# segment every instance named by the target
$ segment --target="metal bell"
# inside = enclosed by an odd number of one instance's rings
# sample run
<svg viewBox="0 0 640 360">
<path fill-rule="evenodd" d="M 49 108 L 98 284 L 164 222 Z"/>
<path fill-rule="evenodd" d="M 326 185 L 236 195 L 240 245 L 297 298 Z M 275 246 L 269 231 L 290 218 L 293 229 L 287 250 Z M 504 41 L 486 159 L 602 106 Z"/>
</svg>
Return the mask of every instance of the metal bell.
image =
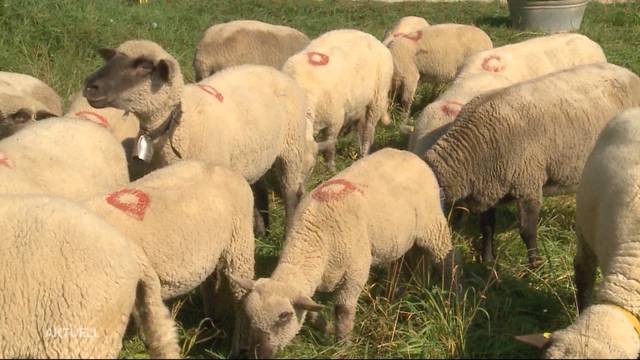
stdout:
<svg viewBox="0 0 640 360">
<path fill-rule="evenodd" d="M 138 138 L 133 154 L 134 159 L 138 159 L 143 161 L 147 163 L 151 162 L 154 152 L 153 145 L 150 138 L 145 135 L 143 135 Z"/>
</svg>

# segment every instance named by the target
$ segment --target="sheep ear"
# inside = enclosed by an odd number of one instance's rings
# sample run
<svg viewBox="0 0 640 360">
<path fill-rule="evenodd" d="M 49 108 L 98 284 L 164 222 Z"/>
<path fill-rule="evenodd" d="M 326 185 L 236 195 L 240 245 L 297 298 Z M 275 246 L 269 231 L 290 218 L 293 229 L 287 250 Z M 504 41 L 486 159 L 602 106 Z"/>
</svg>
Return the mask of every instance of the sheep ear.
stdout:
<svg viewBox="0 0 640 360">
<path fill-rule="evenodd" d="M 31 110 L 27 108 L 22 108 L 20 109 L 14 113 L 9 115 L 9 117 L 13 120 L 18 123 L 24 123 L 29 121 L 33 119 L 34 114 L 33 114 L 32 110 Z"/>
<path fill-rule="evenodd" d="M 40 110 L 36 112 L 35 116 L 35 120 L 40 120 L 48 118 L 58 116 L 46 110 Z"/>
<path fill-rule="evenodd" d="M 156 66 L 156 69 L 162 80 L 166 81 L 164 82 L 169 82 L 170 79 L 173 71 L 171 63 L 163 59 L 161 60 L 160 60 Z"/>
<path fill-rule="evenodd" d="M 298 297 L 292 301 L 292 304 L 294 308 L 299 309 L 310 311 L 318 311 L 324 308 L 324 306 L 316 303 L 309 297 L 307 296 L 300 296 Z"/>
<path fill-rule="evenodd" d="M 540 349 L 544 348 L 551 340 L 552 334 L 550 333 L 542 333 L 538 334 L 531 334 L 525 335 L 515 336 L 515 339 L 526 344 L 533 346 Z"/>
<path fill-rule="evenodd" d="M 245 290 L 251 291 L 255 285 L 255 281 L 253 280 L 240 278 L 235 276 L 231 274 L 228 274 L 229 279 Z"/>
<path fill-rule="evenodd" d="M 112 60 L 111 59 L 115 56 L 117 52 L 115 49 L 111 48 L 99 48 L 97 51 L 100 56 L 106 61 Z"/>
</svg>

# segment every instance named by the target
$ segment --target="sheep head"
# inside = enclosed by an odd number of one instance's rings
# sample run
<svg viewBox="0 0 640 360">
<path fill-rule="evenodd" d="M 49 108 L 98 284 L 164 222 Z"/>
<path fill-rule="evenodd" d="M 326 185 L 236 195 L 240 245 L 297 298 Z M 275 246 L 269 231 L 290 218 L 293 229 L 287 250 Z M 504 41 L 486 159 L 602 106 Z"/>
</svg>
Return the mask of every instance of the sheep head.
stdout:
<svg viewBox="0 0 640 360">
<path fill-rule="evenodd" d="M 282 348 L 292 340 L 301 328 L 307 311 L 319 311 L 323 306 L 316 303 L 293 285 L 270 279 L 259 279 L 253 283 L 246 280 L 239 281 L 234 279 L 240 286 L 248 288 L 249 292 L 244 299 L 244 310 L 250 322 L 249 337 L 249 345 L 250 355 L 259 358 L 271 358 L 275 356 L 278 350 Z"/>
</svg>

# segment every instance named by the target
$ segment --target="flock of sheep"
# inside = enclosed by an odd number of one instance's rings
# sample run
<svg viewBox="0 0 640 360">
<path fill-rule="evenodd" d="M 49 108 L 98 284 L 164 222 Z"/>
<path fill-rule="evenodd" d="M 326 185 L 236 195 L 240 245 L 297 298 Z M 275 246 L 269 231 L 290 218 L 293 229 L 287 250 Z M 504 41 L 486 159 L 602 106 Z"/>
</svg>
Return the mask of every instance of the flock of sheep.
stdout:
<svg viewBox="0 0 640 360">
<path fill-rule="evenodd" d="M 358 30 L 333 30 L 311 41 L 298 30 L 254 21 L 232 21 L 207 28 L 197 48 L 193 64 L 198 82 L 185 85 L 178 61 L 153 41 L 133 40 L 98 51 L 106 64 L 89 76 L 64 116 L 60 97 L 45 84 L 28 75 L 0 72 L 0 258 L 0 357 L 117 357 L 130 316 L 141 329 L 151 357 L 179 357 L 176 328 L 163 301 L 201 288 L 207 314 L 217 307 L 228 307 L 236 313 L 231 353 L 269 358 L 293 339 L 306 319 L 319 323 L 322 306 L 311 298 L 317 292 L 335 293 L 334 333 L 337 339 L 347 338 L 353 329 L 357 302 L 373 265 L 394 262 L 415 246 L 432 259 L 455 292 L 458 266 L 442 204 L 461 203 L 481 216 L 482 261 L 494 260 L 495 207 L 505 201 L 517 201 L 521 231 L 531 266 L 538 266 L 537 225 L 543 196 L 577 191 L 577 230 L 579 242 L 574 266 L 580 314 L 575 324 L 551 334 L 521 336 L 523 341 L 546 347 L 546 357 L 637 357 L 640 352 L 640 272 L 636 268 L 640 168 L 640 108 L 640 78 L 627 69 L 608 63 L 600 45 L 579 34 L 557 34 L 494 48 L 490 37 L 477 27 L 453 24 L 429 25 L 423 18 L 405 17 L 386 33 L 384 42 Z M 254 280 L 254 234 L 268 226 L 267 186 L 262 177 L 272 168 L 277 172 L 286 213 L 286 240 L 272 277 Z M 384 148 L 368 156 L 377 123 L 390 124 L 389 107 L 396 98 L 407 120 L 419 80 L 450 85 L 417 115 L 414 126 L 402 126 L 410 134 L 409 151 Z M 362 158 L 306 194 L 304 185 L 320 153 L 334 172 L 336 138 L 355 130 Z M 215 291 L 226 284 L 234 303 L 218 302 Z M 597 266 L 604 276 L 590 307 Z"/>
</svg>

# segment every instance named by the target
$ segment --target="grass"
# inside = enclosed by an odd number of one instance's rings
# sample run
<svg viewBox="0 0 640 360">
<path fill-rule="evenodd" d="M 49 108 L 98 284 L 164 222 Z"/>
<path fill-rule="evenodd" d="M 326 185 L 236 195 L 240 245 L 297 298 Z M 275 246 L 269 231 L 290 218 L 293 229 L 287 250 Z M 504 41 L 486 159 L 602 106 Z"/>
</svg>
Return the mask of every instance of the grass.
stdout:
<svg viewBox="0 0 640 360">
<path fill-rule="evenodd" d="M 513 335 L 552 330 L 567 326 L 575 316 L 575 290 L 572 281 L 572 257 L 575 250 L 574 218 L 575 203 L 572 196 L 545 199 L 539 227 L 540 252 L 548 260 L 539 270 L 531 271 L 527 268 L 524 246 L 518 235 L 513 205 L 498 210 L 497 268 L 489 268 L 476 263 L 472 243 L 479 235 L 476 228 L 477 218 L 473 215 L 454 229 L 454 240 L 464 259 L 464 290 L 457 295 L 414 279 L 404 286 L 404 295 L 394 297 L 388 281 L 390 272 L 384 268 L 375 270 L 360 300 L 354 335 L 350 342 L 341 343 L 305 327 L 292 343 L 280 353 L 281 357 L 321 357 L 344 358 L 377 357 L 509 357 L 518 358 L 539 356 L 539 352 L 513 340 Z M 244 18 L 288 25 L 302 30 L 312 37 L 334 28 L 357 28 L 381 38 L 385 30 L 401 16 L 410 15 L 424 16 L 431 23 L 457 22 L 477 25 L 487 32 L 497 46 L 530 38 L 540 34 L 513 30 L 508 25 L 508 10 L 496 3 L 397 3 L 295 0 L 281 1 L 245 1 L 231 0 L 205 1 L 152 1 L 138 6 L 137 1 L 17 0 L 0 0 L 0 69 L 31 74 L 49 83 L 65 98 L 80 89 L 84 78 L 102 63 L 94 51 L 99 47 L 114 47 L 127 39 L 146 38 L 160 43 L 180 61 L 187 81 L 194 80 L 191 65 L 194 48 L 203 30 L 213 23 Z M 581 31 L 602 45 L 610 61 L 640 73 L 640 3 L 605 5 L 589 3 Z M 224 357 L 229 349 L 228 336 L 203 316 L 199 295 L 195 292 L 170 304 L 178 321 L 183 355 L 195 358 Z M 283 238 L 283 214 L 281 201 L 273 196 L 272 228 L 267 237 L 257 239 L 258 276 L 268 276 L 275 264 Z M 395 125 L 377 130 L 375 147 L 405 147 L 406 141 L 398 133 L 398 114 L 394 112 Z M 353 163 L 356 147 L 352 137 L 339 141 L 338 169 Z M 122 357 L 146 358 L 144 343 L 131 333 L 124 342 Z M 308 183 L 309 190 L 330 176 L 321 162 Z M 421 88 L 413 112 L 429 101 L 430 88 Z M 320 301 L 330 304 L 331 296 L 319 296 Z"/>
</svg>

